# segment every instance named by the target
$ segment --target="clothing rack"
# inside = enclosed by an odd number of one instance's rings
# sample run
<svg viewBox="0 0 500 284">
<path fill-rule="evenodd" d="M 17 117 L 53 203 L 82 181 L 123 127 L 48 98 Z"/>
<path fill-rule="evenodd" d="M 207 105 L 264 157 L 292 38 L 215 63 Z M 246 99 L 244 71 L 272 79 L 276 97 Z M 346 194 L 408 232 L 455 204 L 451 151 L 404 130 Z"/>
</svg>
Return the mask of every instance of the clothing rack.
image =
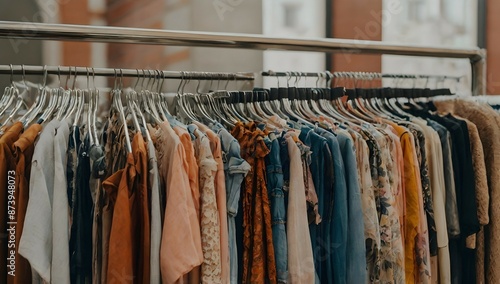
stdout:
<svg viewBox="0 0 500 284">
<path fill-rule="evenodd" d="M 153 78 L 162 79 L 197 80 L 221 80 L 252 81 L 255 79 L 252 73 L 238 73 L 216 72 L 203 72 L 181 71 L 171 71 L 153 70 L 133 69 L 111 68 L 70 67 L 66 66 L 42 66 L 20 65 L 0 65 L 0 74 L 21 75 L 46 75 L 83 76 L 94 76 L 115 77 L 119 78 L 124 77 Z"/>
<path fill-rule="evenodd" d="M 188 32 L 121 27 L 95 26 L 22 22 L 0 21 L 0 38 L 90 42 L 125 43 L 156 45 L 189 46 L 250 49 L 266 50 L 273 49 L 295 51 L 324 52 L 331 53 L 379 54 L 451 58 L 469 58 L 472 69 L 472 95 L 481 95 L 486 93 L 486 50 L 478 48 L 465 49 L 437 47 L 417 46 L 390 44 L 377 41 L 366 41 L 343 39 L 313 39 L 279 38 L 248 34 L 200 32 Z"/>
</svg>

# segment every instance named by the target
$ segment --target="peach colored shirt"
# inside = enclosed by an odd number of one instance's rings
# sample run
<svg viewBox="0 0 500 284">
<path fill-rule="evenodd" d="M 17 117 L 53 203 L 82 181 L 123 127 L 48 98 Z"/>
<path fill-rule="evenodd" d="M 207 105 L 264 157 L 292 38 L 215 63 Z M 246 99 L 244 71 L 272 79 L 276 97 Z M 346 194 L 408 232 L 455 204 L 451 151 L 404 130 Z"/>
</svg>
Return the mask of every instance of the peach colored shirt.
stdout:
<svg viewBox="0 0 500 284">
<path fill-rule="evenodd" d="M 160 128 L 155 134 L 159 156 L 160 168 L 159 166 L 160 175 L 166 187 L 166 198 L 165 219 L 163 228 L 160 252 L 160 266 L 162 277 L 162 282 L 166 284 L 179 282 L 188 273 L 203 262 L 203 255 L 201 245 L 201 237 L 199 220 L 195 205 L 195 201 L 191 192 L 190 181 L 188 173 L 189 169 L 189 165 L 187 161 L 186 153 L 180 139 L 173 130 L 168 122 L 164 121 L 160 126 Z"/>
<path fill-rule="evenodd" d="M 185 128 L 177 126 L 174 126 L 173 129 L 180 139 L 182 145 L 183 145 L 185 152 L 188 166 L 187 171 L 189 179 L 190 187 L 193 198 L 195 202 L 195 206 L 198 217 L 200 221 L 201 213 L 200 205 L 201 203 L 200 199 L 201 197 L 199 181 L 199 167 L 196 158 L 197 153 L 195 153 L 196 149 L 194 147 L 191 136 Z M 187 283 L 196 284 L 200 283 L 201 279 L 201 267 L 196 267 L 187 275 L 178 283 Z M 201 225 L 200 228 L 201 231 Z"/>
<path fill-rule="evenodd" d="M 190 188 L 195 202 L 195 207 L 199 218 L 200 214 L 200 201 L 199 178 L 199 168 L 196 160 L 195 151 L 193 144 L 191 141 L 191 137 L 187 130 L 178 126 L 174 126 L 173 129 L 179 138 L 182 145 L 185 151 L 185 156 L 188 166 L 187 170 L 189 181 Z"/>
</svg>

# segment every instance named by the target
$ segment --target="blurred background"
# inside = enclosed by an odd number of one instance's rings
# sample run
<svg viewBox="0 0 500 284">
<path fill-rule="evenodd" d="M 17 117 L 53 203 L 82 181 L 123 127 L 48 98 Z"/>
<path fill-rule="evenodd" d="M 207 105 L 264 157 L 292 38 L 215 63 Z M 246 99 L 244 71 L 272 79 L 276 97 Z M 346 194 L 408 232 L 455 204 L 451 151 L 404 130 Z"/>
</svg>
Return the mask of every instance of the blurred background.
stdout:
<svg viewBox="0 0 500 284">
<path fill-rule="evenodd" d="M 1 0 L 0 20 L 131 27 L 177 30 L 260 34 L 279 37 L 321 37 L 366 40 L 378 40 L 401 44 L 414 44 L 466 48 L 479 46 L 488 50 L 488 94 L 500 94 L 500 29 L 500 17 L 495 16 L 500 10 L 500 1 L 496 0 L 77 0 Z M 94 43 L 46 42 L 10 39 L 0 41 L 0 64 L 54 65 L 199 71 L 256 72 L 263 70 L 286 71 L 364 71 L 390 73 L 462 76 L 461 84 L 470 85 L 470 65 L 468 60 L 421 58 L 394 56 L 311 53 L 276 51 L 228 50 L 223 49 Z M 9 78 L 0 78 L 0 84 L 8 82 Z M 27 23 L 26 33 L 34 32 Z M 425 82 L 438 86 L 441 82 Z"/>
</svg>

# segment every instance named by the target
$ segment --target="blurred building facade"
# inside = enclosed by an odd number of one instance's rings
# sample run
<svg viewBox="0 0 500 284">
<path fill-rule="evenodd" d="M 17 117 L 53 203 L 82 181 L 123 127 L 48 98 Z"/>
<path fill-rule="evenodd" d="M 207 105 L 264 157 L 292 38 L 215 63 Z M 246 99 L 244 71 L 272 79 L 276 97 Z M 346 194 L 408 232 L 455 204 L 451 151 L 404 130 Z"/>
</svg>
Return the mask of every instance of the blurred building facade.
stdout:
<svg viewBox="0 0 500 284">
<path fill-rule="evenodd" d="M 500 11 L 500 2 L 493 0 L 279 0 L 80 0 L 0 0 L 3 8 L 0 14 L 1 20 L 8 20 L 149 28 L 160 29 L 246 33 L 293 37 L 330 37 L 366 40 L 381 40 L 406 44 L 441 45 L 460 47 L 472 47 L 483 43 L 488 49 L 488 94 L 500 94 L 500 64 L 495 64 L 500 56 L 500 38 L 495 33 L 495 27 L 500 26 L 500 18 L 494 16 L 495 11 Z M 373 72 L 442 74 L 462 76 L 467 74 L 469 63 L 463 60 L 427 59 L 390 56 L 337 54 L 329 56 L 321 53 L 313 53 L 243 50 L 225 50 L 210 48 L 105 44 L 99 43 L 43 42 L 21 40 L 2 40 L 1 64 L 34 64 L 176 70 L 197 71 L 244 71 L 277 70 L 321 71 L 327 69 L 334 71 L 369 71 Z M 485 22 L 484 36 L 487 40 L 478 44 L 478 22 Z M 478 1 L 483 1 L 488 8 L 484 19 L 478 18 Z M 36 32 L 36 28 L 27 26 L 27 32 Z"/>
</svg>

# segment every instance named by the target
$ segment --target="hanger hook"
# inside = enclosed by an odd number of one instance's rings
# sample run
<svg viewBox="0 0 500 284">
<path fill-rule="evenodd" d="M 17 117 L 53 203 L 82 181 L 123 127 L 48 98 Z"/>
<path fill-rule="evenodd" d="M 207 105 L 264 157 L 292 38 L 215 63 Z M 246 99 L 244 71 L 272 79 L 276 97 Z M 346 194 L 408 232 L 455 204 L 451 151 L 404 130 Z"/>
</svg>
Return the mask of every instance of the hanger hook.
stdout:
<svg viewBox="0 0 500 284">
<path fill-rule="evenodd" d="M 143 73 L 144 77 L 142 86 L 144 90 L 148 89 L 150 80 L 151 80 L 150 75 L 150 71 L 148 70 L 143 69 Z M 144 87 L 144 83 L 146 84 Z M 147 75 L 146 73 L 147 71 Z M 146 80 L 147 78 L 147 82 Z"/>
<path fill-rule="evenodd" d="M 11 74 L 10 79 L 11 85 L 13 85 L 13 78 L 14 74 L 12 73 L 14 73 L 13 69 L 13 65 L 11 64 L 9 64 L 11 70 Z"/>
<path fill-rule="evenodd" d="M 25 69 L 24 64 L 21 65 L 22 71 L 22 80 L 25 87 L 27 88 L 27 86 L 25 78 Z"/>
<path fill-rule="evenodd" d="M 140 79 L 140 76 L 139 71 L 140 70 L 136 69 L 137 75 L 137 79 L 134 86 L 134 90 L 137 90 L 137 86 Z"/>
<path fill-rule="evenodd" d="M 59 86 L 62 84 L 61 79 L 61 75 L 60 64 L 58 67 L 58 74 L 57 72 L 58 78 Z"/>
<path fill-rule="evenodd" d="M 199 89 L 201 82 L 200 78 L 198 78 L 198 80 L 196 90 L 197 93 L 200 93 Z"/>
<path fill-rule="evenodd" d="M 155 81 L 155 77 L 153 73 L 154 73 L 151 69 L 147 70 L 148 74 L 148 78 L 149 78 L 147 86 L 147 89 L 150 90 L 153 88 Z"/>
<path fill-rule="evenodd" d="M 160 94 L 163 86 L 163 71 L 158 69 L 158 70 L 155 71 L 158 73 L 157 91 L 157 93 Z"/>
<path fill-rule="evenodd" d="M 117 71 L 114 67 L 113 71 L 114 69 L 114 88 L 116 91 L 117 87 Z"/>
<path fill-rule="evenodd" d="M 151 83 L 150 88 L 149 86 L 150 91 L 153 91 L 156 83 L 157 83 L 157 75 L 156 70 L 150 70 L 148 71 L 151 77 L 152 82 Z"/>
<path fill-rule="evenodd" d="M 165 80 L 165 74 L 163 70 L 158 71 L 161 73 L 161 82 L 158 92 L 160 95 L 161 93 L 162 92 Z"/>
<path fill-rule="evenodd" d="M 222 76 L 223 78 L 223 73 L 218 73 L 217 78 L 217 90 L 221 89 L 220 88 L 220 83 Z"/>
<path fill-rule="evenodd" d="M 48 65 L 44 65 L 43 70 L 44 75 L 43 80 L 43 87 L 47 86 L 46 85 L 48 75 L 47 66 Z"/>
<path fill-rule="evenodd" d="M 207 72 L 205 73 L 206 75 L 207 80 L 210 79 L 210 84 L 208 90 L 211 90 L 213 85 L 214 77 L 215 77 L 217 76 L 217 74 L 215 74 L 215 76 L 214 75 L 214 74 L 211 75 Z"/>
<path fill-rule="evenodd" d="M 75 87 L 77 80 L 77 67 L 75 67 L 75 71 L 73 84 L 72 85 L 72 89 L 75 89 Z"/>
<path fill-rule="evenodd" d="M 160 79 L 159 74 L 159 70 L 155 70 L 157 69 L 151 71 L 154 73 L 153 79 L 154 77 L 153 85 L 152 83 L 152 88 L 153 90 L 157 90 L 159 86 L 159 77 Z"/>
<path fill-rule="evenodd" d="M 180 72 L 181 76 L 180 82 L 177 89 L 177 93 L 180 94 L 180 92 L 181 86 L 184 80 L 184 71 L 182 71 Z"/>
<path fill-rule="evenodd" d="M 158 88 L 159 90 L 160 84 L 160 70 L 156 69 L 158 70 L 155 70 L 156 77 L 155 75 L 156 81 L 156 93 L 159 93 Z"/>
<path fill-rule="evenodd" d="M 230 74 L 226 74 L 225 78 L 224 78 L 226 81 L 226 85 L 225 83 L 224 90 L 228 91 L 227 90 L 227 89 L 230 79 Z M 235 78 L 237 77 L 235 76 L 234 76 Z"/>
<path fill-rule="evenodd" d="M 94 90 L 98 91 L 95 81 L 95 71 L 94 67 L 91 67 L 92 73 L 92 83 L 93 81 Z"/>
<path fill-rule="evenodd" d="M 139 75 L 139 79 L 138 82 L 140 81 L 140 85 L 139 85 L 143 90 L 144 88 L 144 84 L 146 76 L 145 71 L 146 70 L 142 69 L 140 71 L 142 74 L 142 81 L 139 80 L 141 80 L 141 75 Z"/>
<path fill-rule="evenodd" d="M 123 71 L 120 67 L 119 71 L 120 69 L 120 89 L 123 89 Z"/>
<path fill-rule="evenodd" d="M 89 67 L 85 67 L 86 69 L 87 81 L 86 79 L 87 86 L 86 84 L 88 90 L 89 88 L 90 90 L 89 80 L 90 82 L 90 76 Z"/>
<path fill-rule="evenodd" d="M 71 66 L 67 68 L 69 68 L 69 73 L 66 79 L 65 85 L 65 89 L 69 88 L 68 87 L 68 82 L 71 75 L 72 68 Z"/>
<path fill-rule="evenodd" d="M 324 73 L 326 77 L 326 86 L 327 88 L 331 87 L 332 80 L 334 77 L 332 73 L 328 70 L 327 69 Z"/>
</svg>

